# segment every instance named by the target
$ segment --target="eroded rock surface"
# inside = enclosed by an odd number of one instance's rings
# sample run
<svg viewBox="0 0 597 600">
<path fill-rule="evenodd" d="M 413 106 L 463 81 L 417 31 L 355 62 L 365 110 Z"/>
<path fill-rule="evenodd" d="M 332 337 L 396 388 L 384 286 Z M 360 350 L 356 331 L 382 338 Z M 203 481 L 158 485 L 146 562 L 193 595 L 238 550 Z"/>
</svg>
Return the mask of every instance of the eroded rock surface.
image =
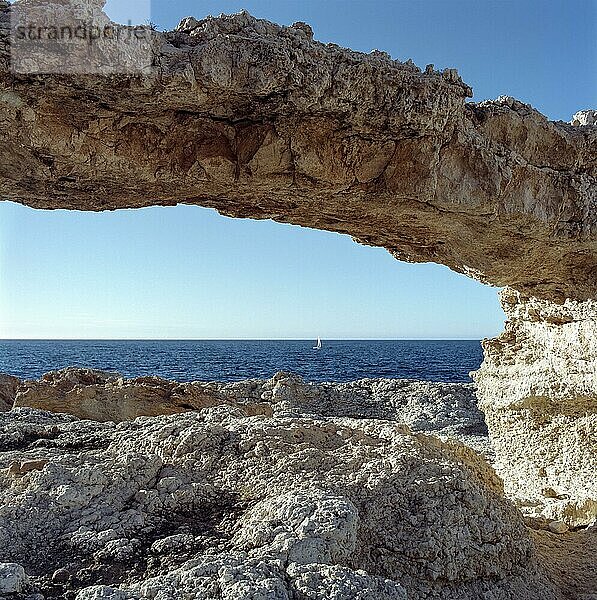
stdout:
<svg viewBox="0 0 597 600">
<path fill-rule="evenodd" d="M 267 380 L 249 380 L 232 383 L 206 382 L 177 383 L 156 377 L 145 377 L 126 380 L 118 374 L 86 369 L 69 368 L 45 374 L 39 381 L 26 381 L 17 389 L 15 406 L 36 408 L 57 413 L 68 413 L 83 419 L 120 422 L 142 416 L 156 416 L 190 411 L 225 404 L 238 408 L 249 416 L 260 414 L 283 417 L 295 416 L 373 418 L 393 421 L 408 425 L 413 431 L 426 432 L 459 440 L 489 457 L 491 453 L 484 417 L 478 407 L 472 385 L 428 382 L 411 380 L 369 379 L 346 383 L 309 383 L 294 375 L 282 372 Z"/>
<path fill-rule="evenodd" d="M 504 496 L 502 483 L 482 457 L 457 441 L 463 441 L 491 457 L 483 420 L 470 385 L 391 380 L 366 380 L 343 384 L 309 384 L 294 375 L 280 373 L 269 380 L 180 384 L 154 378 L 125 380 L 116 374 L 82 369 L 67 369 L 47 374 L 38 382 L 23 382 L 17 394 L 17 406 L 0 421 L 0 560 L 24 565 L 29 575 L 27 594 L 42 590 L 47 598 L 107 599 L 188 598 L 356 598 L 479 598 L 584 598 L 595 574 L 589 553 L 595 542 L 595 531 L 562 533 L 564 525 L 552 520 L 535 521 L 541 531 L 527 532 L 520 515 Z M 206 398 L 185 414 L 112 422 L 151 405 L 151 413 L 171 407 L 182 398 Z M 89 416 L 93 410 L 105 423 L 21 407 L 21 396 L 33 403 Z M 475 560 L 490 561 L 485 552 L 500 554 L 500 566 L 472 567 Z M 443 440 L 411 432 L 402 423 Z M 50 511 L 50 518 L 43 517 L 35 507 Z M 126 407 L 110 415 L 120 401 Z M 49 538 L 52 560 L 43 559 L 48 550 Z M 469 489 L 471 471 L 477 484 Z M 23 541 L 9 546 L 9 537 Z"/>
<path fill-rule="evenodd" d="M 0 196 L 35 207 L 97 210 L 183 203 L 212 207 L 229 216 L 263 218 L 349 234 L 362 243 L 384 247 L 401 260 L 438 262 L 490 284 L 511 286 L 521 297 L 506 303 L 510 323 L 504 336 L 486 344 L 486 361 L 477 379 L 507 490 L 532 510 L 578 524 L 594 519 L 594 481 L 588 479 L 595 419 L 595 302 L 597 298 L 597 136 L 594 111 L 581 111 L 570 124 L 550 122 L 531 107 L 508 97 L 478 104 L 464 102 L 472 93 L 452 68 L 439 72 L 396 61 L 379 51 L 366 55 L 316 42 L 306 24 L 283 27 L 242 14 L 202 20 L 185 19 L 176 31 L 154 35 L 156 69 L 150 76 L 108 78 L 16 75 L 10 72 L 7 36 L 10 7 L 0 1 Z M 339 577 L 346 564 L 295 571 L 289 564 L 279 585 L 270 563 L 258 564 L 254 579 L 293 589 L 311 585 L 327 587 L 332 571 Z M 224 566 L 177 566 L 176 582 L 205 575 L 207 587 Z M 144 383 L 149 398 L 171 403 L 174 389 L 156 381 Z M 523 579 L 530 588 L 503 597 L 550 597 L 551 591 L 536 592 L 532 567 Z M 81 435 L 92 444 L 105 433 L 97 424 Z M 22 471 L 26 460 L 17 459 L 16 475 L 35 478 L 46 470 Z M 109 385 L 124 395 L 127 384 L 97 383 L 102 394 Z M 498 561 L 496 578 L 501 582 L 509 570 Z M 73 2 L 58 2 L 55 10 L 71 10 Z M 29 438 L 21 431 L 12 433 L 24 445 Z M 233 573 L 242 557 L 226 563 Z M 421 559 L 408 556 L 406 571 Z M 440 569 L 439 585 L 451 581 Z M 176 415 L 171 421 L 190 419 L 189 415 Z M 482 562 L 493 559 L 483 554 L 475 557 Z M 521 566 L 531 559 L 515 556 Z M 409 592 L 409 579 L 399 575 Z M 54 399 L 63 403 L 62 391 Z"/>
<path fill-rule="evenodd" d="M 285 28 L 243 13 L 201 20 L 186 18 L 174 32 L 154 33 L 155 69 L 152 75 L 128 77 L 18 75 L 11 72 L 7 42 L 10 8 L 0 9 L 0 196 L 35 207 L 97 210 L 183 203 L 212 207 L 229 216 L 269 219 L 349 234 L 362 243 L 385 247 L 401 260 L 438 262 L 486 282 L 553 300 L 597 298 L 597 203 L 596 168 L 597 128 L 577 119 L 579 126 L 551 122 L 529 106 L 508 97 L 475 105 L 464 102 L 472 93 L 453 68 L 438 72 L 430 64 L 423 72 L 411 62 L 400 62 L 379 51 L 367 55 L 315 41 L 309 27 L 301 23 Z M 75 1 L 50 3 L 56 14 L 72 12 Z"/>
<path fill-rule="evenodd" d="M 571 123 L 576 126 L 593 125 L 593 126 L 597 125 L 597 110 L 584 110 L 576 112 L 572 119 Z"/>
<path fill-rule="evenodd" d="M 567 532 L 557 536 L 553 536 L 542 530 L 533 531 L 537 549 L 545 564 L 552 564 L 550 571 L 554 580 L 566 597 L 581 600 L 593 600 L 595 596 L 595 583 L 597 579 L 597 562 L 595 558 L 597 554 L 597 526 L 593 526 L 588 529 L 574 532 Z"/>
<path fill-rule="evenodd" d="M 526 512 L 540 514 L 553 519 L 562 519 L 571 526 L 593 523 L 597 517 L 597 345 L 597 301 L 580 302 L 570 301 L 560 305 L 522 296 L 511 289 L 502 293 L 502 304 L 508 318 L 505 331 L 499 338 L 484 342 L 485 361 L 475 376 L 481 407 L 485 414 L 497 458 L 496 468 L 505 481 L 507 495 L 517 499 Z"/>
<path fill-rule="evenodd" d="M 165 380 L 158 377 L 142 377 L 126 381 L 120 374 L 88 369 L 69 368 L 45 374 L 39 381 L 25 381 L 16 391 L 15 406 L 25 406 L 58 413 L 72 414 L 82 419 L 88 419 L 96 421 L 120 421 L 131 420 L 139 416 L 154 416 L 172 414 L 218 405 L 226 402 L 224 395 L 218 393 L 218 384 L 180 383 Z M 243 408 L 248 415 L 265 412 L 271 414 L 271 408 L 257 399 L 254 404 L 248 398 L 244 403 Z M 230 394 L 230 401 L 233 405 L 237 399 Z"/>
<path fill-rule="evenodd" d="M 396 599 L 411 598 L 478 599 L 561 599 L 561 592 L 550 576 L 518 511 L 502 496 L 502 483 L 477 453 L 455 442 L 446 444 L 388 421 L 366 419 L 247 416 L 228 405 L 183 414 L 144 418 L 118 424 L 80 421 L 74 417 L 21 408 L 0 415 L 0 560 L 24 566 L 31 582 L 49 598 L 79 598 L 158 598 L 162 600 L 222 598 L 330 598 Z M 24 472 L 11 472 L 11 464 L 36 461 L 38 468 Z"/>
</svg>

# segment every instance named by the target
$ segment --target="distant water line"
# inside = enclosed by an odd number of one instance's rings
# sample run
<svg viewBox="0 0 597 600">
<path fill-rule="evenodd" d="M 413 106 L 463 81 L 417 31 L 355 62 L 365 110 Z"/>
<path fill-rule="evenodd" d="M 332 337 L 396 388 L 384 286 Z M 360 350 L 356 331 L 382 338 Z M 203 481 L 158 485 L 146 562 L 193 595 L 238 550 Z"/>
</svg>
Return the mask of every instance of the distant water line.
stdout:
<svg viewBox="0 0 597 600">
<path fill-rule="evenodd" d="M 129 340 L 102 341 L 84 340 L 0 340 L 0 372 L 12 374 L 25 379 L 37 379 L 45 372 L 69 366 L 84 367 L 118 372 L 127 377 L 134 377 L 155 375 L 178 381 L 234 381 L 250 378 L 268 378 L 278 371 L 289 371 L 302 376 L 308 381 L 330 381 L 343 382 L 367 378 L 402 378 L 450 382 L 470 382 L 469 372 L 478 368 L 482 360 L 482 349 L 479 341 L 471 340 L 436 341 L 430 340 L 324 340 L 322 350 L 313 350 L 313 340 L 266 341 L 262 340 L 135 341 Z"/>
</svg>

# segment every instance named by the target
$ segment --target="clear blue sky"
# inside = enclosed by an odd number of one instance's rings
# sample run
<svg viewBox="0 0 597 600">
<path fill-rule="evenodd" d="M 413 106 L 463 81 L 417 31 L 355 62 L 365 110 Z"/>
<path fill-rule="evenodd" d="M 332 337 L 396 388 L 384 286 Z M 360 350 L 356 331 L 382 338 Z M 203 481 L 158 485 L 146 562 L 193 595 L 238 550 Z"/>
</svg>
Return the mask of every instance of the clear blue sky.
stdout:
<svg viewBox="0 0 597 600">
<path fill-rule="evenodd" d="M 479 338 L 498 334 L 504 321 L 495 291 L 437 265 L 402 265 L 383 250 L 358 246 L 347 237 L 267 222 L 231 220 L 197 207 L 158 208 L 97 214 L 61 211 L 36 211 L 8 203 L 0 203 L 0 338 L 314 338 Z M 174 1 L 154 3 L 149 18 L 161 28 L 173 28 L 182 17 L 248 10 L 254 15 L 286 24 L 301 20 L 312 24 L 316 38 L 364 51 L 382 49 L 399 59 L 411 58 L 420 66 L 457 67 L 464 80 L 475 88 L 475 101 L 508 93 L 534 105 L 551 118 L 567 120 L 579 109 L 597 107 L 597 1 L 542 1 L 366 1 L 332 0 L 213 2 Z M 108 11 L 115 20 L 144 22 L 148 17 L 142 2 L 109 0 Z"/>
</svg>

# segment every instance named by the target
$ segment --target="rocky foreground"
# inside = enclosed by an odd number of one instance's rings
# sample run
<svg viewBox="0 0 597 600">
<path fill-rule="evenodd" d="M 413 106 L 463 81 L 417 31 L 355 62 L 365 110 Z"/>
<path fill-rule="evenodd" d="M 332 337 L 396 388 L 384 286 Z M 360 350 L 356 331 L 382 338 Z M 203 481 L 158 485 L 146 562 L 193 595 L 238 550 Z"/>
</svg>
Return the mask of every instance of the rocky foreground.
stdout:
<svg viewBox="0 0 597 600">
<path fill-rule="evenodd" d="M 9 411 L 0 413 L 0 562 L 0 590 L 7 598 L 124 599 L 373 599 L 591 599 L 597 547 L 593 528 L 571 532 L 561 523 L 526 519 L 504 495 L 503 484 L 488 462 L 492 457 L 483 418 L 470 385 L 391 380 L 366 380 L 344 384 L 310 384 L 283 372 L 266 381 L 253 380 L 236 383 L 175 383 L 156 378 L 126 380 L 116 374 L 71 369 L 48 374 L 36 382 L 21 382 L 11 377 L 0 377 L 0 395 Z"/>
</svg>

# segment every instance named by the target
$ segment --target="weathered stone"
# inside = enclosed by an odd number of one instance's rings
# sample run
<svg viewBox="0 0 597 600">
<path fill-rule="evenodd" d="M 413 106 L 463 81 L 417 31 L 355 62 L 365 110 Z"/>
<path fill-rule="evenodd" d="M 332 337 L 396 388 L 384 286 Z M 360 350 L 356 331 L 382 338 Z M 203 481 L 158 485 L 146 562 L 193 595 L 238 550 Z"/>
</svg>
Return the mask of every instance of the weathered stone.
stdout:
<svg viewBox="0 0 597 600">
<path fill-rule="evenodd" d="M 571 123 L 576 126 L 583 126 L 588 125 L 593 126 L 597 125 L 597 110 L 584 110 L 576 113 L 573 117 Z"/>
<path fill-rule="evenodd" d="M 262 415 L 283 417 L 312 415 L 318 417 L 377 418 L 407 424 L 413 431 L 429 433 L 459 440 L 491 457 L 484 416 L 478 408 L 472 385 L 384 379 L 369 379 L 346 383 L 307 383 L 296 375 L 280 372 L 268 380 L 250 380 L 232 383 L 204 382 L 179 383 L 155 377 L 125 380 L 118 374 L 86 369 L 67 368 L 44 375 L 40 380 L 24 382 L 19 389 L 15 403 L 17 407 L 28 407 L 59 413 L 71 414 L 83 419 L 120 422 L 143 416 L 155 416 L 196 410 L 226 404 L 237 408 L 249 416 Z M 14 473 L 22 473 L 21 466 L 17 463 Z"/>
<path fill-rule="evenodd" d="M 59 585 L 63 585 L 67 583 L 71 577 L 70 573 L 67 569 L 61 568 L 63 569 L 58 569 L 52 574 L 51 581 Z"/>
<path fill-rule="evenodd" d="M 595 596 L 595 583 L 597 579 L 597 563 L 594 558 L 597 554 L 597 528 L 594 526 L 583 530 L 571 531 L 555 535 L 548 530 L 536 530 L 532 532 L 538 552 L 544 562 L 552 565 L 551 576 L 561 590 L 564 598 L 576 600 L 593 600 Z"/>
<path fill-rule="evenodd" d="M 548 527 L 551 532 L 561 534 L 567 532 L 569 529 L 568 525 L 561 521 L 552 521 L 549 525 Z"/>
<path fill-rule="evenodd" d="M 16 75 L 10 72 L 5 26 L 0 29 L 0 196 L 34 207 L 97 210 L 183 203 L 212 207 L 229 216 L 268 219 L 349 234 L 361 243 L 385 247 L 400 260 L 440 263 L 484 282 L 516 289 L 520 316 L 514 316 L 505 335 L 486 345 L 486 361 L 477 379 L 489 426 L 496 440 L 498 466 L 510 493 L 542 514 L 578 524 L 594 519 L 594 481 L 587 479 L 595 417 L 595 303 L 597 299 L 597 137 L 593 111 L 581 111 L 570 124 L 550 122 L 531 107 L 507 96 L 478 104 L 466 103 L 472 92 L 453 69 L 420 71 L 412 62 L 400 63 L 377 51 L 366 55 L 314 41 L 305 26 L 283 27 L 244 14 L 183 21 L 174 33 L 156 34 L 155 72 L 145 77 L 80 77 Z M 0 24 L 7 23 L 9 8 L 0 9 Z M 557 496 L 548 498 L 540 492 L 551 487 Z"/>
<path fill-rule="evenodd" d="M 440 263 L 494 285 L 507 285 L 541 298 L 583 300 L 597 297 L 596 129 L 551 122 L 529 106 L 508 97 L 473 105 L 464 101 L 472 93 L 453 69 L 420 71 L 412 62 L 400 63 L 379 52 L 367 55 L 314 41 L 304 26 L 283 27 L 241 14 L 182 22 L 177 31 L 157 35 L 156 72 L 145 77 L 47 76 L 16 75 L 9 71 L 8 50 L 0 53 L 0 196 L 35 207 L 96 210 L 182 203 L 212 207 L 229 216 L 265 218 L 349 234 L 362 243 L 385 247 L 401 260 Z M 60 2 L 52 8 L 61 11 L 68 3 Z"/>
<path fill-rule="evenodd" d="M 153 416 L 178 413 L 223 404 L 224 400 L 210 384 L 181 384 L 156 377 L 142 377 L 127 381 L 117 374 L 87 369 L 71 368 L 48 373 L 38 381 L 25 381 L 19 389 L 15 399 L 15 406 L 37 408 L 53 412 L 73 414 L 80 418 L 98 421 L 113 421 L 117 422 L 134 419 L 140 416 Z M 271 412 L 270 407 L 258 400 L 254 403 L 246 403 L 243 407 L 247 415 Z"/>
<path fill-rule="evenodd" d="M 564 521 L 570 525 L 584 525 L 594 522 L 597 517 L 597 355 L 597 301 L 578 302 L 570 300 L 561 305 L 522 296 L 510 289 L 502 293 L 502 304 L 507 315 L 506 330 L 500 337 L 484 342 L 485 362 L 474 375 L 481 407 L 485 414 L 496 457 L 496 468 L 504 480 L 507 494 L 516 500 L 525 512 Z"/>
<path fill-rule="evenodd" d="M 75 600 L 127 600 L 132 596 L 110 586 L 99 585 L 97 586 L 91 586 L 80 591 L 77 595 Z"/>
<path fill-rule="evenodd" d="M 34 471 L 41 470 L 49 461 L 41 459 L 43 460 L 36 460 L 20 462 L 15 462 L 10 465 L 7 471 L 9 476 L 17 476 L 25 474 Z"/>
<path fill-rule="evenodd" d="M 365 598 L 393 600 L 414 599 L 474 600 L 485 595 L 493 599 L 562 600 L 557 587 L 553 585 L 519 513 L 502 495 L 502 482 L 479 455 L 459 444 L 409 432 L 405 426 L 378 419 L 245 416 L 236 408 L 221 406 L 183 414 L 140 418 L 133 422 L 102 424 L 21 408 L 0 415 L 0 430 L 6 438 L 30 440 L 22 449 L 0 451 L 0 467 L 43 451 L 51 462 L 43 469 L 18 480 L 2 480 L 0 487 L 0 560 L 15 561 L 37 573 L 34 582 L 40 591 L 61 592 L 52 575 L 60 568 L 76 574 L 63 588 L 76 593 L 80 587 L 98 586 L 79 593 L 79 598 L 107 598 L 117 589 L 121 598 L 202 599 L 218 597 L 242 600 L 253 598 Z M 34 431 L 54 431 L 51 444 L 36 443 Z"/>
</svg>

